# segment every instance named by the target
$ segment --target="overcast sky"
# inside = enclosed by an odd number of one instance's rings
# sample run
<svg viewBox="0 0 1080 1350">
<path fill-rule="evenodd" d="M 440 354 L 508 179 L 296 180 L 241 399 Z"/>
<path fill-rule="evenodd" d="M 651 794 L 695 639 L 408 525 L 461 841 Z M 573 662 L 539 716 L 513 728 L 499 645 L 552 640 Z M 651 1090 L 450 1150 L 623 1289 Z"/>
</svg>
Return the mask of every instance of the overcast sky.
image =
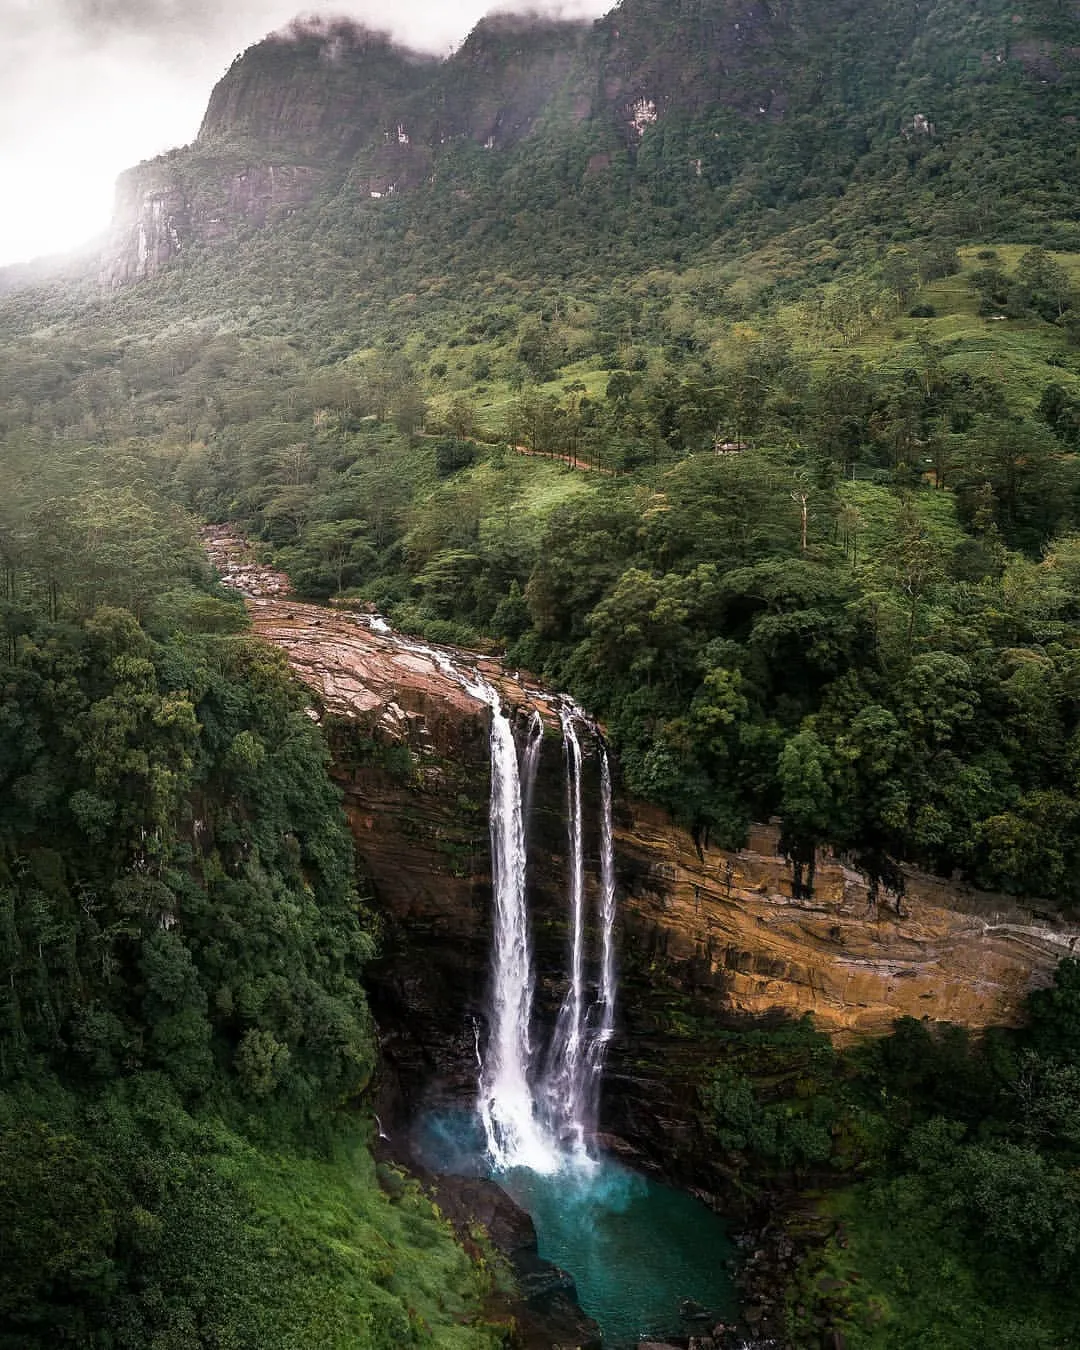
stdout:
<svg viewBox="0 0 1080 1350">
<path fill-rule="evenodd" d="M 115 178 L 123 168 L 194 138 L 211 88 L 237 54 L 299 13 L 353 16 L 417 48 L 444 54 L 460 42 L 479 18 L 492 9 L 542 10 L 574 17 L 599 15 L 612 8 L 615 0 L 568 0 L 560 4 L 539 0 L 340 0 L 332 5 L 299 0 L 0 0 L 0 265 L 75 246 L 100 232 L 108 224 Z"/>
</svg>

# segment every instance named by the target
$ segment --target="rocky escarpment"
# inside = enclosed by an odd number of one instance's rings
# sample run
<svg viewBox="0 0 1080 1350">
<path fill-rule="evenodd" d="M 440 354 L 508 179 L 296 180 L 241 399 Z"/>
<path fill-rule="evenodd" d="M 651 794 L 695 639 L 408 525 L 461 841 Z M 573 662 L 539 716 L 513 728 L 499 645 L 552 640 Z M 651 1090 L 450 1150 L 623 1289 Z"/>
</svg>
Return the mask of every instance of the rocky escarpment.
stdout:
<svg viewBox="0 0 1080 1350">
<path fill-rule="evenodd" d="M 812 1014 L 818 1026 L 842 1040 L 887 1030 L 897 1016 L 946 1020 L 973 1028 L 1016 1021 L 1028 990 L 1049 982 L 1057 962 L 1080 942 L 1080 931 L 1012 902 L 909 871 L 903 895 L 872 895 L 868 879 L 837 857 L 819 856 L 812 897 L 802 896 L 772 827 L 755 828 L 746 848 L 732 853 L 697 842 L 656 807 L 619 797 L 615 817 L 622 989 L 619 1035 L 611 1051 L 602 1124 L 640 1161 L 665 1165 L 680 1156 L 700 1182 L 708 1167 L 696 1092 L 709 1052 L 707 1031 L 760 1018 Z M 383 956 L 373 972 L 373 998 L 384 1044 L 386 1121 L 396 1129 L 410 1119 L 425 1096 L 470 1100 L 475 1092 L 476 1039 L 484 1017 L 491 932 L 491 893 L 487 823 L 488 711 L 429 655 L 408 649 L 371 617 L 303 604 L 288 596 L 281 578 L 237 557 L 235 541 L 219 536 L 213 551 L 236 585 L 246 590 L 255 630 L 278 647 L 307 686 L 328 732 L 362 867 L 369 875 L 384 926 Z M 529 878 L 540 1018 L 552 1018 L 564 991 L 567 940 L 563 761 L 553 698 L 522 673 L 503 670 L 491 657 L 474 658 L 525 726 L 536 708 L 547 725 L 531 825 Z M 598 803 L 598 762 L 585 739 L 584 800 Z M 586 815 L 585 849 L 596 863 L 599 823 L 596 809 Z"/>
<path fill-rule="evenodd" d="M 371 174 L 385 187 L 392 181 L 409 179 L 409 138 L 400 121 L 417 90 L 425 88 L 435 59 L 403 50 L 387 38 L 346 21 L 308 21 L 274 34 L 239 56 L 213 91 L 194 145 L 131 168 L 118 181 L 110 239 L 101 259 L 101 281 L 111 288 L 152 277 L 194 243 L 213 243 L 233 234 L 239 226 L 260 228 L 292 213 L 329 185 L 340 182 L 360 144 L 371 144 L 377 152 Z"/>
<path fill-rule="evenodd" d="M 325 191 L 338 192 L 351 205 L 378 202 L 429 181 L 442 148 L 469 141 L 489 149 L 510 147 L 528 135 L 554 102 L 564 103 L 586 27 L 579 24 L 499 16 L 483 20 L 449 63 L 402 48 L 383 35 L 346 20 L 300 20 L 240 54 L 213 90 L 194 145 L 129 169 L 118 181 L 112 228 L 99 270 L 103 285 L 116 287 L 153 276 L 193 244 L 217 243 L 242 226 L 259 228 L 287 216 Z M 589 110 L 589 100 L 580 86 L 570 100 L 579 118 Z"/>
<path fill-rule="evenodd" d="M 755 826 L 745 848 L 732 852 L 698 841 L 660 809 L 621 795 L 616 802 L 616 846 L 623 942 L 720 1014 L 812 1013 L 820 1027 L 841 1038 L 884 1031 L 901 1014 L 955 1022 L 974 1028 L 1016 1020 L 1029 989 L 1048 982 L 1057 961 L 1080 943 L 1080 930 L 1001 897 L 907 869 L 902 894 L 874 891 L 867 877 L 838 856 L 818 854 L 812 897 L 800 895 L 790 860 L 779 852 L 776 827 Z M 295 601 L 279 575 L 240 560 L 226 533 L 214 547 L 219 563 L 246 592 L 255 630 L 284 652 L 291 666 L 315 694 L 340 750 L 337 767 L 361 846 L 391 912 L 475 930 L 483 925 L 486 894 L 487 709 L 430 656 L 405 647 L 380 621 Z M 562 907 L 563 793 L 556 696 L 523 673 L 506 671 L 494 657 L 477 654 L 470 658 L 526 726 L 534 709 L 543 715 L 551 744 L 543 756 L 534 841 L 541 864 L 532 882 Z M 426 900 L 395 868 L 437 877 Z M 416 820 L 408 851 L 393 840 L 393 821 Z M 598 770 L 586 743 L 586 791 Z M 477 893 L 466 905 L 460 896 L 473 887 Z"/>
<path fill-rule="evenodd" d="M 112 288 L 153 277 L 194 242 L 211 243 L 228 235 L 241 223 L 258 228 L 286 216 L 311 199 L 326 180 L 326 172 L 318 167 L 290 162 L 266 163 L 232 149 L 200 155 L 197 172 L 177 154 L 132 168 L 118 179 L 113 221 L 100 269 L 100 282 Z"/>
<path fill-rule="evenodd" d="M 868 877 L 834 855 L 819 853 L 811 897 L 799 895 L 790 861 L 780 854 L 778 827 L 754 827 L 746 848 L 735 852 L 697 846 L 662 811 L 639 802 L 624 802 L 616 840 L 623 886 L 626 940 L 664 969 L 672 981 L 720 1014 L 812 1013 L 817 1026 L 842 1041 L 861 1035 L 886 1032 L 898 1016 L 953 1022 L 973 1028 L 1017 1021 L 1029 990 L 1046 982 L 1059 959 L 1077 949 L 1080 929 L 1024 909 L 1010 898 L 980 892 L 905 868 L 902 892 L 875 894 Z"/>
<path fill-rule="evenodd" d="M 420 230 L 445 213 L 446 198 L 483 196 L 493 211 L 537 210 L 536 184 L 548 184 L 551 202 L 568 211 L 580 192 L 593 231 L 603 231 L 601 184 L 635 183 L 645 201 L 689 194 L 709 219 L 743 205 L 746 194 L 837 196 L 852 177 L 877 173 L 893 151 L 908 150 L 912 124 L 957 147 L 979 124 L 973 108 L 981 96 L 1000 121 L 1015 98 L 1017 116 L 1030 118 L 1033 91 L 1046 106 L 1046 136 L 1058 136 L 1078 60 L 1071 19 L 1052 19 L 1037 6 L 972 15 L 964 4 L 911 8 L 880 24 L 874 9 L 854 0 L 767 5 L 755 0 L 712 0 L 690 6 L 669 0 L 625 0 L 595 25 L 501 14 L 482 20 L 457 51 L 443 61 L 404 50 L 385 37 L 346 21 L 308 21 L 266 38 L 239 56 L 214 89 L 195 144 L 133 169 L 120 182 L 111 238 L 102 258 L 101 277 L 110 287 L 149 277 L 193 245 L 218 242 L 296 211 L 317 197 L 329 207 L 328 218 L 362 234 L 379 203 L 394 196 L 435 194 L 415 217 Z M 784 167 L 776 182 L 762 182 L 761 164 L 775 160 Z M 491 153 L 480 167 L 475 148 Z"/>
<path fill-rule="evenodd" d="M 213 90 L 197 138 L 199 145 L 246 143 L 254 149 L 300 154 L 322 158 L 344 157 L 373 132 L 381 133 L 386 116 L 402 112 L 414 94 L 426 87 L 439 63 L 435 58 L 408 51 L 381 34 L 345 20 L 300 20 L 240 54 Z"/>
</svg>

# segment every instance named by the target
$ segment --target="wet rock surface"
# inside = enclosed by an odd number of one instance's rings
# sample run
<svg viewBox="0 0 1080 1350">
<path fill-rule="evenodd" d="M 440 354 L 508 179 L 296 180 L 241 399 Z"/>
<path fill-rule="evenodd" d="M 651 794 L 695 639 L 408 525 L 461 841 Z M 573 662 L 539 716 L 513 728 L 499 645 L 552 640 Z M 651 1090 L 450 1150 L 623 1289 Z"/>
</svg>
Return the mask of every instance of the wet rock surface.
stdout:
<svg viewBox="0 0 1080 1350">
<path fill-rule="evenodd" d="M 517 1283 L 517 1295 L 494 1295 L 490 1312 L 498 1319 L 513 1320 L 516 1330 L 515 1346 L 522 1350 L 554 1350 L 561 1346 L 585 1350 L 602 1350 L 598 1326 L 579 1307 L 573 1277 L 539 1255 L 535 1228 L 529 1216 L 496 1183 L 486 1178 L 431 1174 L 410 1151 L 397 1160 L 422 1179 L 435 1202 L 454 1227 L 465 1249 L 477 1257 L 483 1254 L 477 1243 L 478 1225 L 508 1264 Z"/>
</svg>

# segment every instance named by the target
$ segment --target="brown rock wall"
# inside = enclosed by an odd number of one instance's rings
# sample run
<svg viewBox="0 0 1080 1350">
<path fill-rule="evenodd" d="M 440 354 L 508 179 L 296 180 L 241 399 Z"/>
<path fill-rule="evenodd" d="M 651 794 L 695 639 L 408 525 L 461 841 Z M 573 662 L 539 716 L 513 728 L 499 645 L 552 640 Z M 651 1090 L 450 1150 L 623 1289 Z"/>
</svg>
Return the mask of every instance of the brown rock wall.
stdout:
<svg viewBox="0 0 1080 1350">
<path fill-rule="evenodd" d="M 1049 982 L 1058 960 L 1074 949 L 1080 930 L 1038 919 L 1006 898 L 980 894 L 908 871 L 903 898 L 887 895 L 873 903 L 867 877 L 831 855 L 819 855 L 812 899 L 794 898 L 791 865 L 776 852 L 777 831 L 758 826 L 747 849 L 732 853 L 707 847 L 701 849 L 661 811 L 644 803 L 625 802 L 616 832 L 626 942 L 663 950 L 667 978 L 688 989 L 719 1014 L 812 1013 L 818 1026 L 840 1040 L 885 1031 L 898 1016 L 950 1021 L 974 1028 L 1017 1021 L 1028 990 Z"/>
<path fill-rule="evenodd" d="M 616 844 L 622 954 L 625 965 L 650 972 L 654 984 L 692 997 L 701 1014 L 721 1019 L 812 1013 L 819 1027 L 841 1040 L 885 1031 L 900 1015 L 955 1022 L 975 1029 L 1018 1020 L 1028 990 L 1050 982 L 1056 963 L 1080 942 L 1080 929 L 1037 917 L 1014 901 L 908 871 L 904 895 L 871 899 L 867 878 L 835 856 L 819 856 L 812 899 L 795 897 L 790 863 L 778 853 L 777 830 L 755 826 L 746 848 L 735 853 L 699 845 L 658 807 L 623 798 L 617 806 Z M 210 544 L 213 555 L 234 583 L 246 590 L 255 631 L 284 651 L 290 664 L 338 726 L 336 761 L 358 847 L 398 941 L 393 950 L 431 950 L 432 969 L 446 972 L 436 1001 L 451 1024 L 467 1028 L 480 1012 L 487 973 L 490 888 L 486 822 L 488 710 L 428 655 L 402 649 L 394 634 L 369 629 L 363 616 L 294 602 L 280 576 L 251 567 L 225 535 Z M 541 1013 L 558 1005 L 565 939 L 561 754 L 552 735 L 544 755 L 531 845 L 533 906 Z M 484 674 L 523 718 L 539 707 L 551 732 L 558 727 L 551 699 L 526 676 L 501 669 L 491 657 L 477 657 Z M 363 763 L 342 742 L 340 725 L 355 723 L 364 741 L 407 748 L 405 780 Z M 586 757 L 586 800 L 599 799 L 587 780 L 595 768 Z M 595 824 L 586 823 L 586 847 L 596 851 Z"/>
<path fill-rule="evenodd" d="M 264 163 L 234 154 L 222 155 L 217 162 L 207 155 L 196 184 L 169 155 L 128 170 L 118 181 L 110 237 L 101 259 L 99 279 L 105 287 L 116 288 L 153 277 L 195 242 L 220 240 L 232 234 L 240 224 L 262 227 L 269 221 L 282 218 L 312 199 L 326 181 L 326 171 L 312 166 L 284 162 Z"/>
</svg>

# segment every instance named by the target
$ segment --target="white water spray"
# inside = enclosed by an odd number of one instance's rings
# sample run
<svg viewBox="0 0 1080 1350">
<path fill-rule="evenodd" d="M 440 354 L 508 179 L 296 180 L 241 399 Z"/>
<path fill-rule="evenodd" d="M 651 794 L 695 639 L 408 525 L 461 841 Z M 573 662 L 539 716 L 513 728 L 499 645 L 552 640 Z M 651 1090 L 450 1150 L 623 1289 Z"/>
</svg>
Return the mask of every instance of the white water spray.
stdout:
<svg viewBox="0 0 1080 1350">
<path fill-rule="evenodd" d="M 537 1118 L 529 1076 L 531 1057 L 529 1030 L 533 993 L 533 977 L 525 887 L 526 854 L 516 747 L 511 727 L 494 690 L 485 685 L 491 710 L 491 787 L 489 820 L 495 905 L 490 1034 L 480 1076 L 479 1107 L 490 1155 L 496 1167 L 525 1166 L 542 1173 L 558 1169 L 558 1152 Z"/>
<path fill-rule="evenodd" d="M 617 981 L 614 936 L 616 908 L 616 886 L 614 860 L 612 790 L 611 770 L 606 747 L 601 740 L 599 744 L 601 794 L 600 883 L 599 911 L 601 946 L 601 960 L 597 1003 L 593 1011 L 594 1022 L 589 1039 L 588 1060 L 590 1079 L 588 1086 L 588 1127 L 595 1130 L 603 1069 L 609 1043 L 614 1036 Z"/>
<path fill-rule="evenodd" d="M 542 716 L 538 710 L 534 710 L 529 729 L 527 743 L 522 757 L 521 774 L 522 809 L 526 839 L 528 838 L 532 811 L 533 799 L 544 735 L 544 726 Z"/>
</svg>

